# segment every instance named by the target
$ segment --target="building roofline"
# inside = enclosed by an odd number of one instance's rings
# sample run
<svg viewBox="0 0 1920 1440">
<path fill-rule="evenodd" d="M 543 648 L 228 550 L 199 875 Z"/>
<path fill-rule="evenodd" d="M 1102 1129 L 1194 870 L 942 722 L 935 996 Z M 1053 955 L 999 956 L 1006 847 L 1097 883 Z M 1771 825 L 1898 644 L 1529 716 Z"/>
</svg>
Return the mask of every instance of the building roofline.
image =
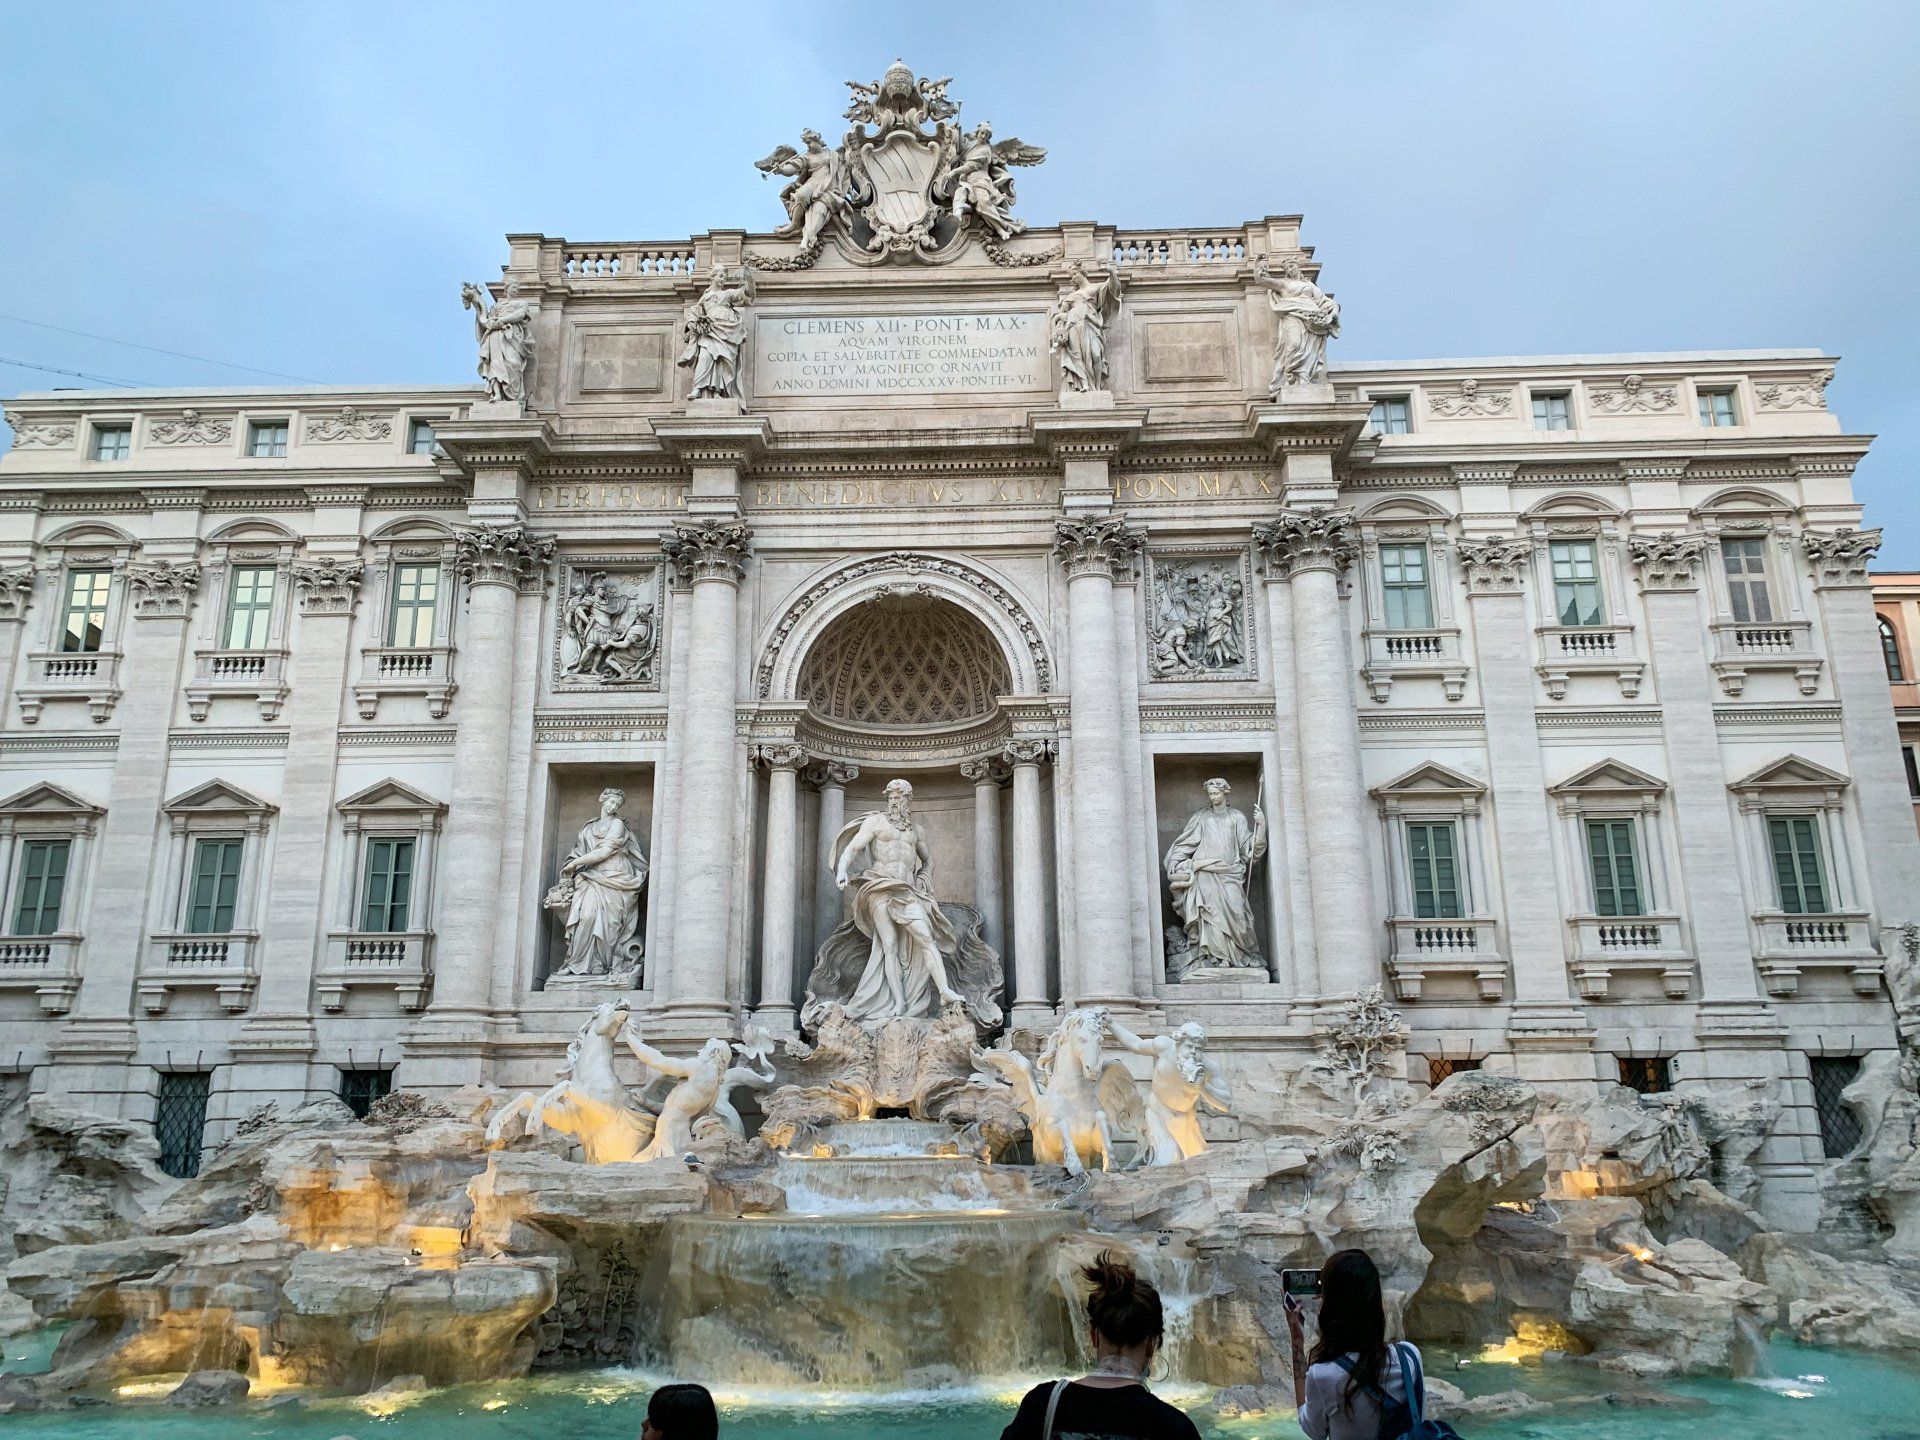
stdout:
<svg viewBox="0 0 1920 1440">
<path fill-rule="evenodd" d="M 1818 348 L 1774 348 L 1682 351 L 1463 357 L 1408 360 L 1355 361 L 1329 362 L 1328 371 L 1335 374 L 1388 370 L 1433 370 L 1463 368 L 1556 367 L 1599 365 L 1802 360 L 1832 363 L 1839 359 Z"/>
<path fill-rule="evenodd" d="M 133 400 L 215 398 L 228 399 L 255 396 L 290 396 L 411 395 L 430 394 L 464 397 L 484 396 L 484 385 L 431 383 L 423 384 L 297 385 L 274 387 L 121 387 L 103 389 L 71 388 L 20 392 L 3 400 L 6 405 L 104 399 Z"/>
</svg>

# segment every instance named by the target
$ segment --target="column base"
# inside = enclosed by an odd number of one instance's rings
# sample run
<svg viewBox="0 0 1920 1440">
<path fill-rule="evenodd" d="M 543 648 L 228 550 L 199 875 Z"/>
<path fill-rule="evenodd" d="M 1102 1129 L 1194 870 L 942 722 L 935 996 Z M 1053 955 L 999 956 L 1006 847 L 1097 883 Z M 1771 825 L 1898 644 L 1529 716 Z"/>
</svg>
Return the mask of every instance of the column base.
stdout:
<svg viewBox="0 0 1920 1440">
<path fill-rule="evenodd" d="M 724 1002 L 711 999 L 689 999 L 662 1003 L 647 1013 L 640 1027 L 647 1041 L 682 1041 L 697 1044 L 712 1038 L 735 1038 L 739 1028 L 739 1011 Z"/>
<path fill-rule="evenodd" d="M 753 1023 L 765 1029 L 777 1040 L 797 1034 L 799 1030 L 796 1008 L 790 1004 L 767 1004 L 754 1009 L 751 1016 Z"/>
<path fill-rule="evenodd" d="M 486 1084 L 491 1080 L 498 1047 L 516 1032 L 505 1018 L 480 1009 L 449 1009 L 430 1013 L 401 1036 L 402 1065 L 396 1088 L 428 1092 L 452 1090 L 465 1086 Z"/>
<path fill-rule="evenodd" d="M 1057 1023 L 1060 1013 L 1051 1002 L 1035 1001 L 1016 1001 L 1011 1008 L 1007 1022 L 1007 1029 L 1051 1030 Z"/>
</svg>

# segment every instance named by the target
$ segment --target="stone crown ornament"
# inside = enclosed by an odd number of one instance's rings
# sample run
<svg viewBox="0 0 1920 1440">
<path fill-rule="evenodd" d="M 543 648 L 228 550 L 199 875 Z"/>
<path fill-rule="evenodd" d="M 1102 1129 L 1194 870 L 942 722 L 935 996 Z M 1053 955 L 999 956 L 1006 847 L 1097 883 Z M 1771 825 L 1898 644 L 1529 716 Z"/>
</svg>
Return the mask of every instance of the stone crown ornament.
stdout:
<svg viewBox="0 0 1920 1440">
<path fill-rule="evenodd" d="M 1100 573 L 1110 576 L 1132 564 L 1141 547 L 1142 536 L 1119 519 L 1070 519 L 1057 521 L 1054 551 L 1060 558 L 1069 579 L 1085 574 Z"/>
<path fill-rule="evenodd" d="M 1011 214 L 1015 199 L 1012 167 L 1040 164 L 1046 151 L 1013 138 L 997 141 L 985 122 L 968 132 L 957 120 L 961 104 L 945 95 L 951 78 L 918 78 L 903 61 L 896 61 L 877 82 L 847 82 L 853 97 L 844 117 L 853 123 L 839 146 L 830 149 L 817 131 L 802 132 L 803 150 L 782 144 L 754 166 L 764 174 L 791 177 L 781 196 L 789 220 L 776 234 L 798 236 L 804 255 L 813 256 L 829 234 L 843 236 L 865 255 L 937 257 L 955 252 L 977 233 L 989 244 L 1005 241 L 1027 228 Z"/>
<path fill-rule="evenodd" d="M 342 561 L 328 555 L 291 566 L 293 581 L 300 592 L 302 614 L 351 614 L 364 576 L 365 564 L 356 560 Z"/>
<path fill-rule="evenodd" d="M 1831 532 L 1807 531 L 1802 535 L 1802 546 L 1821 583 L 1864 582 L 1867 577 L 1867 567 L 1880 548 L 1882 537 L 1881 529 L 1862 530 L 1843 528 Z"/>
</svg>

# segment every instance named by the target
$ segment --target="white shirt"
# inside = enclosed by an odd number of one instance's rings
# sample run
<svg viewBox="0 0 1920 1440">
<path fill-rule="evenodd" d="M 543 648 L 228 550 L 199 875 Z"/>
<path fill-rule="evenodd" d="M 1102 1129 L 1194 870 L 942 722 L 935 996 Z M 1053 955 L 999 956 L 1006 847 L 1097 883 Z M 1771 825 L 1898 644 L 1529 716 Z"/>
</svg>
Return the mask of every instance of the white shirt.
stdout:
<svg viewBox="0 0 1920 1440">
<path fill-rule="evenodd" d="M 1297 1415 L 1302 1429 L 1311 1440 L 1378 1440 L 1381 1421 L 1381 1406 L 1366 1389 L 1356 1386 L 1349 1409 L 1343 1401 L 1351 1376 L 1338 1363 L 1326 1362 L 1310 1366 L 1305 1377 L 1305 1400 Z M 1397 1348 L 1390 1346 L 1386 1363 L 1375 1383 L 1388 1398 L 1404 1400 L 1405 1394 Z M 1401 1341 L 1412 1353 L 1409 1357 L 1418 1378 L 1420 1371 L 1417 1347 Z M 1358 1359 L 1351 1351 L 1348 1359 Z"/>
</svg>

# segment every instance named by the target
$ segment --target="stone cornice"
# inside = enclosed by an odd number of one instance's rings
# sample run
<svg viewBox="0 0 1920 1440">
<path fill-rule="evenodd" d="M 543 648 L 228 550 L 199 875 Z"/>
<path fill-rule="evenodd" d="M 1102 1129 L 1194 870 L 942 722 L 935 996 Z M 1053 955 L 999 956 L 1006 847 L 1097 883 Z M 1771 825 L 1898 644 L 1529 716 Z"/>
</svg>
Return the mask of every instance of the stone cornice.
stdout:
<svg viewBox="0 0 1920 1440">
<path fill-rule="evenodd" d="M 542 417 L 531 415 L 500 419 L 468 419 L 436 421 L 433 435 L 443 453 L 468 476 L 480 469 L 533 469 L 549 455 L 554 436 L 550 423 Z"/>
<path fill-rule="evenodd" d="M 1246 434 L 1275 457 L 1291 453 L 1331 453 L 1337 458 L 1345 457 L 1362 440 L 1371 407 L 1366 401 L 1337 401 L 1278 404 L 1263 400 L 1248 403 Z"/>
<path fill-rule="evenodd" d="M 745 468 L 753 459 L 766 451 L 774 435 L 766 417 L 743 415 L 690 415 L 655 416 L 649 422 L 659 443 L 688 466 Z"/>
<path fill-rule="evenodd" d="M 1028 418 L 1028 429 L 1034 444 L 1044 449 L 1056 460 L 1111 460 L 1137 442 L 1145 426 L 1146 408 L 1056 409 L 1032 411 Z"/>
</svg>

